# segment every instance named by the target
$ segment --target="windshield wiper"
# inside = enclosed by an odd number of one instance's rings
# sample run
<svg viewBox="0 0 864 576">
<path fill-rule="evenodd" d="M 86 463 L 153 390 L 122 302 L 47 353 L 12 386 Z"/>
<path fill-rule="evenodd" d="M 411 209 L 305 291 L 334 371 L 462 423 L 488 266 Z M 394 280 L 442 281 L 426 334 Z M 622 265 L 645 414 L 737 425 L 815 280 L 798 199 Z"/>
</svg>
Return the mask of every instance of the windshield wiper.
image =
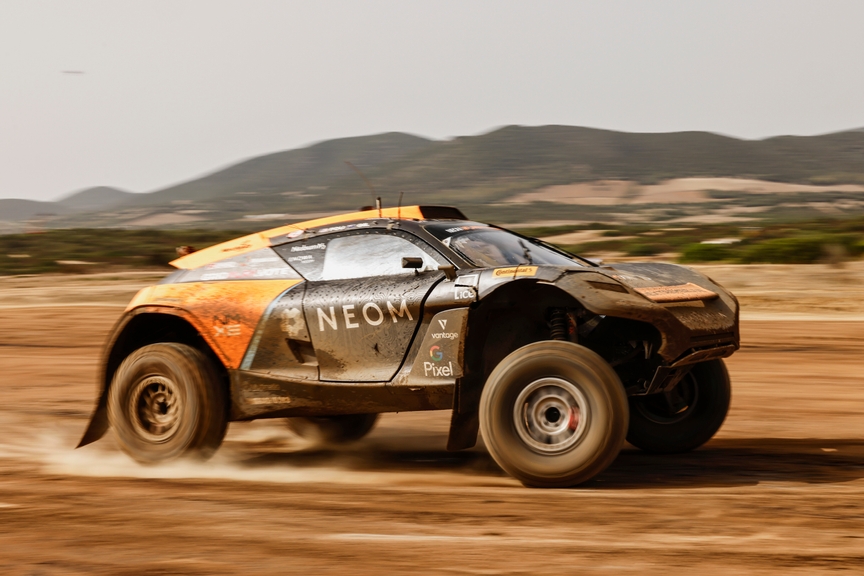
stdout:
<svg viewBox="0 0 864 576">
<path fill-rule="evenodd" d="M 571 253 L 556 246 L 546 241 L 536 238 L 531 238 L 528 240 L 533 243 L 537 244 L 564 256 L 577 259 L 593 267 L 598 267 L 597 263 L 579 255 Z"/>
<path fill-rule="evenodd" d="M 527 264 L 532 265 L 534 264 L 531 255 L 530 250 L 526 243 L 520 238 L 519 243 L 523 250 L 523 257 L 527 260 Z"/>
</svg>

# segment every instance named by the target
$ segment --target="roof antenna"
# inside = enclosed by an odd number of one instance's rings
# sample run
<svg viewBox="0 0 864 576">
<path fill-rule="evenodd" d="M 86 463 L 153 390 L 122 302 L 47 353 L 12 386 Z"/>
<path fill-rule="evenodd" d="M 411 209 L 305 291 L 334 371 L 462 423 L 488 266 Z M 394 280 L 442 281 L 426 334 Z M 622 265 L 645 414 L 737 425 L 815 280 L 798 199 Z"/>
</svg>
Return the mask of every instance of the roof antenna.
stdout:
<svg viewBox="0 0 864 576">
<path fill-rule="evenodd" d="M 376 192 L 370 182 L 366 177 L 361 170 L 356 167 L 355 165 L 348 161 L 344 161 L 348 166 L 358 174 L 367 186 L 372 193 L 373 198 L 375 207 L 379 210 L 379 217 L 381 217 L 381 198 L 377 196 Z"/>
<path fill-rule="evenodd" d="M 403 197 L 404 191 L 400 191 L 399 196 L 399 198 L 397 208 L 397 219 L 401 220 L 401 205 Z"/>
</svg>

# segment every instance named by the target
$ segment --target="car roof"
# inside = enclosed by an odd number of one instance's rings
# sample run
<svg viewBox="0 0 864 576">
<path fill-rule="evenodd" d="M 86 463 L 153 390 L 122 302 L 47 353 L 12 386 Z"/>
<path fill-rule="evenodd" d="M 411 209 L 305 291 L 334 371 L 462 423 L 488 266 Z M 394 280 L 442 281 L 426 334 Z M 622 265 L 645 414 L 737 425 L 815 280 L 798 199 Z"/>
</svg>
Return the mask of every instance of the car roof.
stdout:
<svg viewBox="0 0 864 576">
<path fill-rule="evenodd" d="M 192 253 L 172 261 L 171 265 L 180 269 L 192 269 L 255 250 L 272 246 L 271 239 L 335 224 L 379 218 L 422 221 L 429 220 L 467 220 L 466 216 L 456 208 L 444 206 L 427 206 L 415 205 L 410 206 L 391 208 L 372 209 L 336 215 L 282 226 L 236 238 Z"/>
</svg>

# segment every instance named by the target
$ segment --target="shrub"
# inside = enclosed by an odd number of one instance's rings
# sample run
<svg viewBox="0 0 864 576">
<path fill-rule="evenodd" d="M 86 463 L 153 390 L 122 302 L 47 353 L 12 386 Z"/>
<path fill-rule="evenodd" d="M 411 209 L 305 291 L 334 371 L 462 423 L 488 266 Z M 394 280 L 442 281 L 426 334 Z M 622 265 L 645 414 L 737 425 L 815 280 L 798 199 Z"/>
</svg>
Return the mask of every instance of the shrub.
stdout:
<svg viewBox="0 0 864 576">
<path fill-rule="evenodd" d="M 837 243 L 829 237 L 821 235 L 804 236 L 770 239 L 745 247 L 739 259 L 744 263 L 777 263 L 800 264 L 815 263 L 822 259 L 825 254 L 825 245 Z"/>
<path fill-rule="evenodd" d="M 629 256 L 639 257 L 642 256 L 651 256 L 659 254 L 665 251 L 667 247 L 665 245 L 653 243 L 650 244 L 637 243 L 631 244 L 625 247 L 625 253 Z"/>
<path fill-rule="evenodd" d="M 697 243 L 695 244 L 689 244 L 684 247 L 680 260 L 682 262 L 709 262 L 727 260 L 733 258 L 733 252 L 729 244 L 707 244 Z"/>
</svg>

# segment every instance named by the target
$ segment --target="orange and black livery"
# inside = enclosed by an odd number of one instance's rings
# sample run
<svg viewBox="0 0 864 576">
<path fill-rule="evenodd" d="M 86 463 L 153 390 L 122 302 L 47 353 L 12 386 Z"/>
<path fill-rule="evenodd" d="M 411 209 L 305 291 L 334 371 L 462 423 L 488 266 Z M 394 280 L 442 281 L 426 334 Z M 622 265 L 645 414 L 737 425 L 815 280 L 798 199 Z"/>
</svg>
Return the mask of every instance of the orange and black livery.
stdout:
<svg viewBox="0 0 864 576">
<path fill-rule="evenodd" d="M 595 476 L 615 459 L 625 439 L 647 451 L 680 453 L 705 443 L 720 428 L 729 406 L 730 384 L 722 359 L 739 348 L 738 305 L 733 295 L 705 276 L 682 266 L 653 263 L 604 266 L 503 228 L 468 220 L 458 209 L 439 206 L 410 206 L 352 213 L 279 227 L 192 252 L 172 262 L 176 271 L 136 295 L 114 329 L 103 355 L 97 407 L 79 446 L 96 441 L 112 428 L 121 448 L 140 462 L 157 463 L 184 456 L 207 457 L 219 447 L 230 421 L 281 417 L 299 434 L 328 442 L 356 441 L 372 429 L 380 413 L 419 410 L 452 410 L 448 450 L 472 447 L 480 430 L 491 455 L 509 473 L 530 486 L 571 486 Z"/>
</svg>

